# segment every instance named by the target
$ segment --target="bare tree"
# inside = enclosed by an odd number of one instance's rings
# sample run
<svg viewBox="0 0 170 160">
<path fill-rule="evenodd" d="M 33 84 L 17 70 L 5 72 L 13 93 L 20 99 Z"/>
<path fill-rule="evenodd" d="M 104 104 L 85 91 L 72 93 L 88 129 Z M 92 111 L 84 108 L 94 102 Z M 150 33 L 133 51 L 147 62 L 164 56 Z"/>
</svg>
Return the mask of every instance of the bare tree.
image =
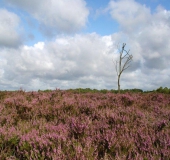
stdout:
<svg viewBox="0 0 170 160">
<path fill-rule="evenodd" d="M 128 69 L 130 65 L 129 65 L 132 60 L 133 56 L 129 54 L 130 50 L 128 51 L 125 50 L 126 43 L 123 43 L 122 47 L 119 53 L 120 54 L 119 59 L 119 60 L 114 62 L 115 64 L 115 66 L 118 78 L 118 91 L 120 94 L 120 79 L 121 75 L 125 69 L 126 71 L 127 67 Z"/>
</svg>

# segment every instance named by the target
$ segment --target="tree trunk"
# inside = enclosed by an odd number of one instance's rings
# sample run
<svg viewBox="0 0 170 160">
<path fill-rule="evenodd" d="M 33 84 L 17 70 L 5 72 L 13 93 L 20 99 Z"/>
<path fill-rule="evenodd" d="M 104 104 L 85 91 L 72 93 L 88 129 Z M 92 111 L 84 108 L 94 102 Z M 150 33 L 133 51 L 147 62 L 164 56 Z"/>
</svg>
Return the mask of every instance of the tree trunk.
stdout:
<svg viewBox="0 0 170 160">
<path fill-rule="evenodd" d="M 120 93 L 120 74 L 118 77 L 118 93 Z"/>
</svg>

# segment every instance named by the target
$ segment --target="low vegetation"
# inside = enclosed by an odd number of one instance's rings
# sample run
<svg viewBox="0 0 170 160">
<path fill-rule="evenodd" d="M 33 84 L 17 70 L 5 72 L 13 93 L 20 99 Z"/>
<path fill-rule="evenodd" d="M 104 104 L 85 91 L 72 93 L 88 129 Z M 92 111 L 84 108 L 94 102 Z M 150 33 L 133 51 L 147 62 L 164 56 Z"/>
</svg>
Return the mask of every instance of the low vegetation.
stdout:
<svg viewBox="0 0 170 160">
<path fill-rule="evenodd" d="M 59 159 L 68 160 L 115 160 L 170 160 L 170 95 L 163 92 L 161 87 L 154 91 L 146 93 L 139 89 L 121 91 L 121 94 L 117 94 L 116 91 L 83 89 L 67 90 L 53 90 L 26 92 L 22 90 L 10 92 L 8 91 L 0 91 L 0 160 L 55 160 Z"/>
</svg>

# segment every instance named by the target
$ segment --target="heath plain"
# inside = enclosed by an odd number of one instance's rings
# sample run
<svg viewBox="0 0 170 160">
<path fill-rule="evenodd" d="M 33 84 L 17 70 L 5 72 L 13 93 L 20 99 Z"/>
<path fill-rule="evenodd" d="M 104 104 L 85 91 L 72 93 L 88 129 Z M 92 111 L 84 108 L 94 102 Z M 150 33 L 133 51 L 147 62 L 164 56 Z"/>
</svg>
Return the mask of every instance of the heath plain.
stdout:
<svg viewBox="0 0 170 160">
<path fill-rule="evenodd" d="M 161 87 L 151 92 L 144 92 L 139 89 L 123 90 L 119 93 L 115 90 L 78 89 L 63 90 L 57 89 L 56 90 L 34 91 L 27 92 L 23 90 L 13 91 L 0 91 L 0 159 L 3 160 L 127 160 L 170 160 L 170 89 Z"/>
</svg>

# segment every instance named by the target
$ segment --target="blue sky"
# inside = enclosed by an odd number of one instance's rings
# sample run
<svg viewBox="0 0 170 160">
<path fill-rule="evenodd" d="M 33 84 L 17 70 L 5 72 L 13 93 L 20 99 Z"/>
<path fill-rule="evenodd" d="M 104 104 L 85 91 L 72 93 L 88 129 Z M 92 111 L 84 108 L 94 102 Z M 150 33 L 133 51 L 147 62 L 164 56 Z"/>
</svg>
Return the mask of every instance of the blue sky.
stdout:
<svg viewBox="0 0 170 160">
<path fill-rule="evenodd" d="M 144 90 L 150 90 L 155 89 L 161 86 L 166 87 L 170 87 L 170 69 L 169 65 L 170 51 L 169 29 L 170 29 L 170 0 L 61 0 L 55 1 L 39 0 L 35 1 L 31 0 L 0 0 L 0 63 L 0 90 L 15 90 L 21 87 L 26 90 L 51 89 L 60 88 L 62 89 L 83 87 L 81 88 L 113 89 L 117 89 L 117 77 L 114 64 L 118 57 L 117 49 L 125 42 L 127 47 L 133 56 L 133 61 L 130 68 L 124 72 L 121 78 L 121 88 L 140 88 Z"/>
</svg>

